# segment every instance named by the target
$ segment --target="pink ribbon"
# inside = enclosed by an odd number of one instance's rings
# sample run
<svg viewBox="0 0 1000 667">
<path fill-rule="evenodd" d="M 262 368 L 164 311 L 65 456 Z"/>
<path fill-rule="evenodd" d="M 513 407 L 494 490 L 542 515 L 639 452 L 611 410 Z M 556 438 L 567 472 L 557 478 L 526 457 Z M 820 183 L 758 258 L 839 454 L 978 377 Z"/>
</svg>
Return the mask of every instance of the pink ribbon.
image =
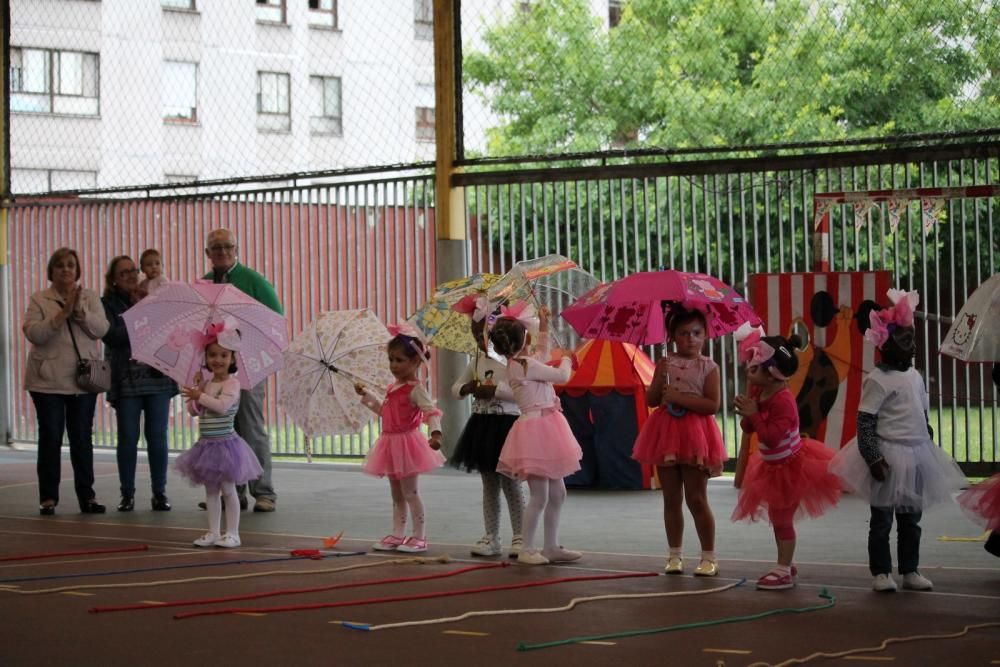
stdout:
<svg viewBox="0 0 1000 667">
<path fill-rule="evenodd" d="M 422 358 L 430 360 L 430 353 L 427 349 L 427 345 L 420 330 L 410 322 L 402 322 L 400 323 L 387 325 L 387 329 L 392 337 L 405 336 L 411 339 L 408 343 Z"/>
<path fill-rule="evenodd" d="M 919 303 L 919 295 L 917 291 L 906 292 L 890 288 L 886 293 L 893 306 L 882 310 L 872 310 L 869 315 L 870 327 L 865 332 L 865 339 L 877 348 L 881 349 L 892 332 L 898 327 L 908 327 L 913 325 L 914 319 L 914 309 Z"/>
<path fill-rule="evenodd" d="M 512 319 L 520 323 L 529 331 L 538 329 L 540 322 L 535 309 L 531 304 L 526 301 L 519 301 L 507 306 L 501 305 L 500 310 L 500 316 L 506 318 Z"/>
<path fill-rule="evenodd" d="M 489 301 L 485 295 L 475 295 L 469 294 L 462 298 L 452 306 L 452 310 L 471 317 L 473 321 L 478 322 L 482 321 L 492 310 Z"/>
<path fill-rule="evenodd" d="M 766 369 L 770 375 L 780 380 L 788 379 L 777 367 L 774 363 L 769 363 L 774 357 L 776 349 L 762 340 L 764 332 L 762 327 L 752 327 L 748 322 L 744 322 L 734 333 L 734 338 L 737 342 L 738 356 L 740 362 L 747 366 L 760 366 Z"/>
</svg>

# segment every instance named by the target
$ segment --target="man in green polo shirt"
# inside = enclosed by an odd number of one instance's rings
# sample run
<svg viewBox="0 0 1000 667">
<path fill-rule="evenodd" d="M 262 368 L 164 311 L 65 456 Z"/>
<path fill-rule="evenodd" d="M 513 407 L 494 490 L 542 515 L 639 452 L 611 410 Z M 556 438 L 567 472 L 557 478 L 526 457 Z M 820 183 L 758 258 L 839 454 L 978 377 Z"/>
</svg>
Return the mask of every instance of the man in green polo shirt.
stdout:
<svg viewBox="0 0 1000 667">
<path fill-rule="evenodd" d="M 274 512 L 277 498 L 271 479 L 271 447 L 263 410 L 266 388 L 266 380 L 249 390 L 241 390 L 240 403 L 235 419 L 235 431 L 251 446 L 264 470 L 259 479 L 249 482 L 249 492 L 255 499 L 254 512 Z M 204 276 L 216 283 L 230 283 L 277 313 L 284 314 L 275 289 L 264 276 L 238 262 L 238 248 L 236 236 L 228 229 L 217 229 L 208 233 L 205 252 L 212 264 L 212 271 Z M 239 486 L 237 490 L 240 497 L 241 508 L 246 509 L 246 486 Z"/>
</svg>

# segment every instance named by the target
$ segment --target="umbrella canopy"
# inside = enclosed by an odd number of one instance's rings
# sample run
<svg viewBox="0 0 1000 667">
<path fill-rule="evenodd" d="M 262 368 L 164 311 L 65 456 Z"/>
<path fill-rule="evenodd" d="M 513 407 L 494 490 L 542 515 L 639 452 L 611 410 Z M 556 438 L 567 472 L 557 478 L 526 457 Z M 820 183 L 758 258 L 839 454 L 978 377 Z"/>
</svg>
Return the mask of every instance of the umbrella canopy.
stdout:
<svg viewBox="0 0 1000 667">
<path fill-rule="evenodd" d="M 967 362 L 1000 362 L 1000 273 L 994 275 L 976 289 L 963 306 L 948 331 L 940 349 L 942 353 Z"/>
<path fill-rule="evenodd" d="M 563 255 L 551 254 L 539 258 L 518 262 L 486 292 L 491 303 L 510 303 L 520 300 L 528 301 L 538 307 L 545 307 L 556 316 L 582 295 L 599 285 L 599 281 L 590 273 L 578 267 L 576 263 Z M 550 322 L 550 335 L 555 346 L 570 349 L 576 346 L 576 332 L 564 322 L 554 317 Z"/>
<path fill-rule="evenodd" d="M 282 367 L 282 352 L 288 345 L 285 318 L 230 284 L 215 284 L 208 282 L 168 283 L 126 311 L 123 316 L 134 358 L 158 370 L 183 386 L 192 384 L 194 376 L 204 365 L 203 336 L 209 325 L 232 320 L 240 335 L 240 349 L 236 352 L 237 376 L 243 389 L 250 389 Z"/>
<path fill-rule="evenodd" d="M 422 331 L 430 344 L 440 348 L 471 354 L 477 351 L 477 344 L 470 331 L 470 322 L 469 317 L 452 309 L 455 304 L 466 296 L 483 294 L 492 285 L 500 279 L 500 275 L 487 273 L 477 273 L 469 276 L 449 281 L 438 285 L 430 298 L 409 317 L 408 321 Z"/>
<path fill-rule="evenodd" d="M 386 345 L 391 337 L 387 329 L 370 310 L 342 310 L 323 313 L 296 336 L 284 354 L 284 366 L 280 378 L 279 403 L 306 435 L 313 436 L 356 433 L 375 416 L 362 404 L 354 389 L 355 383 L 385 388 L 394 381 L 388 367 Z"/>
<path fill-rule="evenodd" d="M 675 305 L 690 309 L 696 309 L 705 314 L 709 337 L 717 337 L 735 331 L 744 321 L 758 326 L 762 321 L 745 299 L 734 289 L 715 277 L 705 274 L 666 270 L 636 273 L 610 283 L 600 285 L 584 295 L 560 314 L 582 337 L 641 344 L 657 344 L 665 341 L 664 311 Z"/>
</svg>

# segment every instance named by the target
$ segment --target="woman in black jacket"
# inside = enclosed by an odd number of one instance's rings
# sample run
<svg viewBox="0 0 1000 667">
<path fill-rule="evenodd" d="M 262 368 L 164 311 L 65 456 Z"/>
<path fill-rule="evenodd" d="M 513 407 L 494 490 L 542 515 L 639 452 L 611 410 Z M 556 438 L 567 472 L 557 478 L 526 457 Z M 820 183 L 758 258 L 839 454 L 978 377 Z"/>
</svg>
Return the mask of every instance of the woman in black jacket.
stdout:
<svg viewBox="0 0 1000 667">
<path fill-rule="evenodd" d="M 167 432 L 171 398 L 179 392 L 174 381 L 147 365 L 131 359 L 131 348 L 122 314 L 146 295 L 138 288 L 138 271 L 132 259 L 123 255 L 112 259 L 106 275 L 106 288 L 101 298 L 110 327 L 103 339 L 105 346 L 105 355 L 111 365 L 112 383 L 107 399 L 115 409 L 117 418 L 117 460 L 121 491 L 121 500 L 117 509 L 124 512 L 134 510 L 135 480 L 138 441 L 140 432 L 140 419 L 144 415 L 144 431 L 152 484 L 152 510 L 157 511 L 169 511 L 171 506 L 165 493 L 168 458 Z"/>
</svg>

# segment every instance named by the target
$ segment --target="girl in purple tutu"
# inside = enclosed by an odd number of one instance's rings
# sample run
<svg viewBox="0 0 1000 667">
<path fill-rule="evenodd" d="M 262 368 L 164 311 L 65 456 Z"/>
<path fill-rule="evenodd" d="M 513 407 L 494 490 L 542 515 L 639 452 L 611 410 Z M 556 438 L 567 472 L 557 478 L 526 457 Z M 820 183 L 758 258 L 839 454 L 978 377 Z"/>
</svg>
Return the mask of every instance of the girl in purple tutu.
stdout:
<svg viewBox="0 0 1000 667">
<path fill-rule="evenodd" d="M 446 460 L 439 451 L 442 435 L 440 428 L 441 413 L 417 377 L 421 364 L 431 358 L 418 330 L 410 324 L 388 327 L 394 336 L 387 345 L 389 368 L 396 381 L 388 388 L 385 398 L 381 400 L 367 391 L 362 384 L 355 384 L 355 390 L 362 398 L 363 404 L 382 418 L 382 433 L 369 452 L 362 467 L 363 472 L 378 477 L 388 476 L 393 506 L 393 531 L 372 546 L 374 550 L 418 553 L 427 552 L 424 507 L 418 491 L 418 476 L 442 465 Z M 421 422 L 426 422 L 432 433 L 429 442 L 420 429 Z M 405 537 L 408 509 L 414 533 Z"/>
<path fill-rule="evenodd" d="M 566 496 L 564 477 L 580 469 L 582 451 L 562 413 L 552 384 L 565 384 L 571 376 L 571 357 L 563 356 L 555 368 L 542 362 L 549 357 L 548 328 L 548 312 L 543 308 L 540 321 L 529 304 L 521 302 L 501 308 L 501 314 L 489 332 L 495 351 L 507 358 L 507 377 L 520 413 L 506 438 L 499 457 L 497 472 L 518 480 L 526 480 L 531 494 L 522 519 L 523 547 L 517 557 L 520 564 L 535 565 L 575 561 L 581 557 L 580 552 L 564 549 L 558 542 L 558 527 L 561 508 Z M 539 332 L 539 341 L 533 357 L 526 353 L 531 341 L 528 331 L 537 328 Z M 544 516 L 544 544 L 541 550 L 536 548 L 535 536 L 539 521 Z"/>
<path fill-rule="evenodd" d="M 658 359 L 653 380 L 646 393 L 647 406 L 657 408 L 645 423 L 634 444 L 632 458 L 655 467 L 662 491 L 664 506 L 664 521 L 669 551 L 665 569 L 666 574 L 682 574 L 682 544 L 684 521 L 682 507 L 684 500 L 693 517 L 701 548 L 700 562 L 694 571 L 695 576 L 716 576 L 719 570 L 715 550 L 715 520 L 707 497 L 708 478 L 720 476 L 727 455 L 720 430 L 715 420 L 720 404 L 720 372 L 717 364 L 703 353 L 708 329 L 705 317 L 700 311 L 671 306 L 666 322 L 669 342 L 675 342 L 676 352 Z"/>
<path fill-rule="evenodd" d="M 188 401 L 188 411 L 199 418 L 199 440 L 191 449 L 179 456 L 175 464 L 178 471 L 192 483 L 205 485 L 209 532 L 193 542 L 195 546 L 232 548 L 240 546 L 239 527 L 240 509 L 236 486 L 258 478 L 263 471 L 251 447 L 234 431 L 234 419 L 239 406 L 240 384 L 234 375 L 237 370 L 235 355 L 240 346 L 240 335 L 232 322 L 210 325 L 204 337 L 205 368 L 212 374 L 206 382 L 200 372 L 194 377 L 195 385 L 182 388 L 181 393 Z M 226 533 L 221 533 L 222 497 L 225 497 Z"/>
</svg>

